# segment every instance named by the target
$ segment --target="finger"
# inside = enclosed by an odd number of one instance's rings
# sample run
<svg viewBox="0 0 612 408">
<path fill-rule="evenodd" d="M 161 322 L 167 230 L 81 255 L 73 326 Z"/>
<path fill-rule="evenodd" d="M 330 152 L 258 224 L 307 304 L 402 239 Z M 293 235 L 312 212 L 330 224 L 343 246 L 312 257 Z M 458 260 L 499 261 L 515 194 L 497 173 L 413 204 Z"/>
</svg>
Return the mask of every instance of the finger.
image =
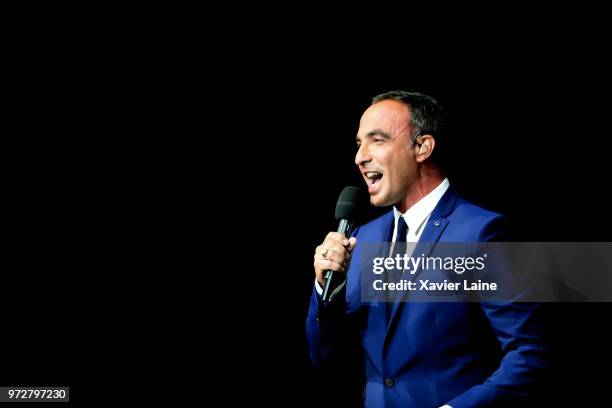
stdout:
<svg viewBox="0 0 612 408">
<path fill-rule="evenodd" d="M 341 248 L 343 247 L 336 242 L 336 241 L 326 239 L 323 243 L 315 248 L 315 252 L 314 256 L 316 257 L 319 256 L 325 258 L 327 257 L 325 252 L 329 252 L 331 250 L 336 250 L 336 251 L 341 253 L 342 252 Z"/>
<path fill-rule="evenodd" d="M 331 240 L 341 245 L 345 245 L 343 243 L 346 239 L 345 235 L 342 234 L 337 232 L 331 232 L 326 236 L 326 240 Z"/>
<path fill-rule="evenodd" d="M 339 253 L 342 253 L 346 251 L 345 247 L 341 244 L 334 240 L 326 240 L 322 245 L 321 252 L 323 252 L 327 249 L 328 250 L 333 250 Z"/>
<path fill-rule="evenodd" d="M 349 240 L 349 244 L 348 249 L 351 253 L 352 252 L 356 244 L 356 240 L 357 241 L 355 237 L 351 237 Z"/>
<path fill-rule="evenodd" d="M 338 263 L 344 266 L 347 260 L 348 256 L 347 251 L 344 250 L 342 254 L 333 249 L 327 249 L 317 256 L 321 257 L 319 258 L 330 260 Z"/>
<path fill-rule="evenodd" d="M 315 259 L 314 265 L 316 269 L 318 269 L 322 271 L 331 270 L 331 271 L 340 272 L 344 273 L 345 269 L 342 265 L 334 261 L 320 258 L 319 259 Z"/>
<path fill-rule="evenodd" d="M 322 244 L 316 250 L 314 256 L 315 259 L 319 258 L 331 260 L 336 262 L 344 266 L 348 260 L 350 256 L 347 250 L 342 247 L 336 246 L 336 249 L 325 248 Z"/>
</svg>

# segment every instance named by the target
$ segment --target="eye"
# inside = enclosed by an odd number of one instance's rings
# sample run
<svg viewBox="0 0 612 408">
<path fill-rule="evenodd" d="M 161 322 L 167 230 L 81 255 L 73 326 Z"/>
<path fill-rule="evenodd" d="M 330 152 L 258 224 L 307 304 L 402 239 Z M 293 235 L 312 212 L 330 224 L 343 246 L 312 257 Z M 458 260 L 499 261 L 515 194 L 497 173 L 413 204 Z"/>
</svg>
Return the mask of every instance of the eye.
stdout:
<svg viewBox="0 0 612 408">
<path fill-rule="evenodd" d="M 374 137 L 373 140 L 375 143 L 380 143 L 384 142 L 384 139 L 380 137 Z"/>
</svg>

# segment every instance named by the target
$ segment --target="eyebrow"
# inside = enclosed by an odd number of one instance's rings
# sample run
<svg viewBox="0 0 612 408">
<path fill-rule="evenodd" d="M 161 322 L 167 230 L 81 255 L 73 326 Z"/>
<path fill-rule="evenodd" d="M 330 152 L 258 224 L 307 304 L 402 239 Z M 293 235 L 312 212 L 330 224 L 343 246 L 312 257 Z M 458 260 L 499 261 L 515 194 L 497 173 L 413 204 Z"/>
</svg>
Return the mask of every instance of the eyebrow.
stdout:
<svg viewBox="0 0 612 408">
<path fill-rule="evenodd" d="M 375 136 L 379 136 L 384 138 L 389 139 L 391 138 L 390 134 L 379 129 L 376 129 L 371 131 L 366 134 L 366 138 L 370 138 Z M 356 139 L 356 143 L 360 142 L 359 136 L 357 134 Z"/>
</svg>

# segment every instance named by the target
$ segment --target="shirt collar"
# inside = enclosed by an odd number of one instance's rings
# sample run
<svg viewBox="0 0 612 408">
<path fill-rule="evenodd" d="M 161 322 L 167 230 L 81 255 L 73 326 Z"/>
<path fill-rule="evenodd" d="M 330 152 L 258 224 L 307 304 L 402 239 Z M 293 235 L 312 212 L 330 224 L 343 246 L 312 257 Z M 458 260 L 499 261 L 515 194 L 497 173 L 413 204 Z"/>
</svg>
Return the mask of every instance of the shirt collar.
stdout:
<svg viewBox="0 0 612 408">
<path fill-rule="evenodd" d="M 395 224 L 396 226 L 399 216 L 403 216 L 407 224 L 410 232 L 418 235 L 420 230 L 450 185 L 448 178 L 445 178 L 437 187 L 412 206 L 403 214 L 394 206 L 393 208 L 394 212 Z"/>
</svg>

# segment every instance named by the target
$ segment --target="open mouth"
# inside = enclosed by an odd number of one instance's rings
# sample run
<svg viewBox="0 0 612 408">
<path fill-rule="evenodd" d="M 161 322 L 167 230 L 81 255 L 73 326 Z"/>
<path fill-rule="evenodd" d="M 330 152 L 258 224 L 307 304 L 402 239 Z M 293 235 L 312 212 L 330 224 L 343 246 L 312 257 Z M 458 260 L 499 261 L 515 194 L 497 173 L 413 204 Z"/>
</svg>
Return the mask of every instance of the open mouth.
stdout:
<svg viewBox="0 0 612 408">
<path fill-rule="evenodd" d="M 367 185 L 368 185 L 368 189 L 371 193 L 373 191 L 372 190 L 376 188 L 383 176 L 383 173 L 374 171 L 370 171 L 364 173 Z"/>
</svg>

